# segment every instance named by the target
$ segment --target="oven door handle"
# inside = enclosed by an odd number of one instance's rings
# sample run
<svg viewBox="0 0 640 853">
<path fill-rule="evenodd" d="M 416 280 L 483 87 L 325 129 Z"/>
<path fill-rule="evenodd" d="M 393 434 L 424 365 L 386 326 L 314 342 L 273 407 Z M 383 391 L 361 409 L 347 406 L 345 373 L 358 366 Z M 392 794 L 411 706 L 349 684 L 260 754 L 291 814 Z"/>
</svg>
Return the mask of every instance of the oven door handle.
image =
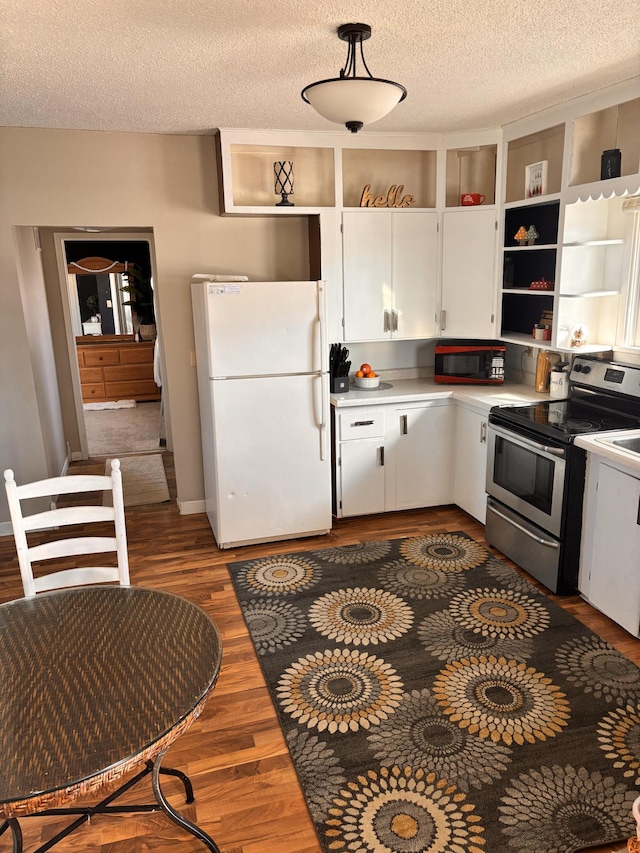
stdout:
<svg viewBox="0 0 640 853">
<path fill-rule="evenodd" d="M 526 528 L 516 522 L 510 517 L 504 514 L 498 510 L 493 502 L 489 502 L 488 506 L 492 512 L 503 520 L 541 545 L 557 550 L 559 547 L 559 543 L 553 540 L 548 540 L 533 534 Z"/>
<path fill-rule="evenodd" d="M 497 434 L 514 442 L 519 443 L 534 450 L 558 457 L 564 459 L 566 455 L 565 449 L 539 444 L 527 438 L 516 432 L 513 432 L 507 429 L 498 427 L 494 424 L 490 424 L 490 428 Z"/>
</svg>

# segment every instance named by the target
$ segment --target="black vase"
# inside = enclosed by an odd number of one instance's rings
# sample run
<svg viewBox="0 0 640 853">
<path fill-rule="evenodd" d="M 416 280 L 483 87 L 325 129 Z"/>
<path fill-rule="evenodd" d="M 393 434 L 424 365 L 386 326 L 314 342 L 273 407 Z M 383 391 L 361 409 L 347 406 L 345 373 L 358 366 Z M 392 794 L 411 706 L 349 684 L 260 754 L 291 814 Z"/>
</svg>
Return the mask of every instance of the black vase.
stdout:
<svg viewBox="0 0 640 853">
<path fill-rule="evenodd" d="M 610 149 L 602 152 L 601 163 L 601 180 L 619 177 L 621 174 L 621 149 Z"/>
</svg>

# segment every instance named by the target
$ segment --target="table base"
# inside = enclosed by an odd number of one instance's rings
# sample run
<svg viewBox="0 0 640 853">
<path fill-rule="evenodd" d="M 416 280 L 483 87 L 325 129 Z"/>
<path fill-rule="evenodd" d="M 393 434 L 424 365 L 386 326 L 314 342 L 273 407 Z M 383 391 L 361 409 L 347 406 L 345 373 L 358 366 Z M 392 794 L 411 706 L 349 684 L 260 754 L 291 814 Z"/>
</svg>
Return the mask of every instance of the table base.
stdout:
<svg viewBox="0 0 640 853">
<path fill-rule="evenodd" d="M 45 853 L 60 841 L 69 835 L 95 815 L 113 813 L 153 812 L 160 809 L 176 824 L 200 840 L 211 853 L 220 853 L 219 848 L 209 835 L 174 809 L 166 799 L 160 787 L 160 774 L 176 776 L 184 783 L 186 804 L 192 804 L 195 799 L 191 782 L 188 776 L 177 769 L 160 767 L 166 751 L 162 751 L 153 761 L 147 761 L 145 768 L 109 795 L 94 806 L 49 809 L 25 817 L 42 817 L 58 815 L 79 815 L 76 819 L 47 842 L 36 849 L 32 853 Z M 151 773 L 152 788 L 156 803 L 135 804 L 118 806 L 110 803 Z M 22 832 L 17 818 L 8 818 L 0 826 L 0 836 L 10 828 L 14 844 L 12 853 L 23 853 Z"/>
</svg>

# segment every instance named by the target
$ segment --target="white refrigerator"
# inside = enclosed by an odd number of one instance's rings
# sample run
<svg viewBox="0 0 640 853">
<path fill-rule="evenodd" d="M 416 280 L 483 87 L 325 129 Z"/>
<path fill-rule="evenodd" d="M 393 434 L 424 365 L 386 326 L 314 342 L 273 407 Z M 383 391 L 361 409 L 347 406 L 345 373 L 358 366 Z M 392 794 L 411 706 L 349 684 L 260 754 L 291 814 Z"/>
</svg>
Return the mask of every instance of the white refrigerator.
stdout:
<svg viewBox="0 0 640 853">
<path fill-rule="evenodd" d="M 202 437 L 206 511 L 219 548 L 327 533 L 331 527 L 331 473 L 329 439 L 329 389 L 325 283 L 316 281 L 260 282 L 214 280 L 198 274 L 191 283 Z"/>
</svg>

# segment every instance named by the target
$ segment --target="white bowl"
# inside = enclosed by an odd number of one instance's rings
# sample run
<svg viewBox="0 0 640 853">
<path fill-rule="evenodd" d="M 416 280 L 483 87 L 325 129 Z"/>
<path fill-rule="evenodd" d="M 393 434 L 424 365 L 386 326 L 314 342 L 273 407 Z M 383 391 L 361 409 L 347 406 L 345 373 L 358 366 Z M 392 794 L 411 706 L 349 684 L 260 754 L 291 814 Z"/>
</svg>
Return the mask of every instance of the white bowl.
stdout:
<svg viewBox="0 0 640 853">
<path fill-rule="evenodd" d="M 372 378 L 366 377 L 355 377 L 355 383 L 356 387 L 363 389 L 374 389 L 379 387 L 380 382 L 380 378 L 378 374 L 377 376 Z"/>
</svg>

